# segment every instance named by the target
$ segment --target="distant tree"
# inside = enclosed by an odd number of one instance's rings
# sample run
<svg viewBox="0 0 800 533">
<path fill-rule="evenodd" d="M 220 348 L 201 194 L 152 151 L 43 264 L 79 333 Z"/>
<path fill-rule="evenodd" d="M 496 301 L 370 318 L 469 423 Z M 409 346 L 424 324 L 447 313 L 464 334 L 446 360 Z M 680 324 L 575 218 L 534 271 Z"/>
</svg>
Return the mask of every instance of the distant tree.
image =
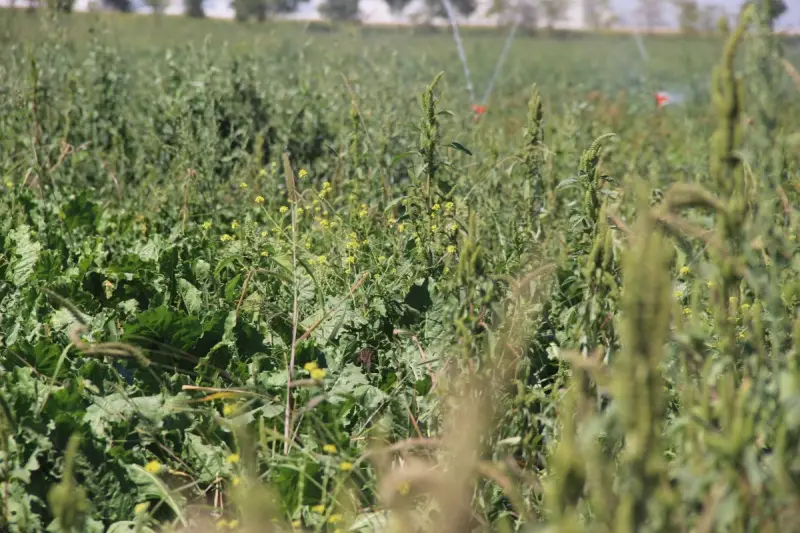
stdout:
<svg viewBox="0 0 800 533">
<path fill-rule="evenodd" d="M 618 18 L 615 13 L 611 4 L 611 0 L 583 0 L 584 19 L 589 27 L 594 30 L 605 29 L 611 28 L 618 22 Z"/>
<path fill-rule="evenodd" d="M 401 15 L 412 0 L 385 0 L 386 3 L 390 11 L 393 15 Z"/>
<path fill-rule="evenodd" d="M 132 11 L 132 5 L 131 0 L 101 0 L 104 6 L 121 12 L 128 13 Z"/>
<path fill-rule="evenodd" d="M 700 31 L 702 11 L 696 0 L 672 0 L 672 4 L 678 10 L 678 20 L 679 28 L 682 33 L 695 33 Z"/>
<path fill-rule="evenodd" d="M 275 14 L 292 12 L 296 10 L 300 0 L 233 0 L 231 6 L 234 11 L 234 16 L 237 21 L 246 21 L 252 18 L 260 22 L 264 21 Z"/>
<path fill-rule="evenodd" d="M 48 7 L 53 10 L 58 12 L 65 13 L 71 13 L 74 8 L 75 0 L 48 0 Z"/>
<path fill-rule="evenodd" d="M 544 20 L 547 27 L 551 29 L 559 22 L 565 18 L 571 6 L 572 0 L 539 0 L 539 13 Z"/>
<path fill-rule="evenodd" d="M 461 16 L 468 17 L 474 13 L 477 7 L 477 0 L 451 0 L 451 3 L 457 14 L 460 14 Z M 447 17 L 447 13 L 441 0 L 425 0 L 426 11 L 430 19 L 441 17 Z"/>
<path fill-rule="evenodd" d="M 168 5 L 168 0 L 145 0 L 146 4 L 151 8 L 153 13 L 158 15 L 162 14 Z"/>
<path fill-rule="evenodd" d="M 185 7 L 185 14 L 190 17 L 197 18 L 204 18 L 205 16 L 204 5 L 203 7 L 204 0 L 186 0 Z"/>
<path fill-rule="evenodd" d="M 319 10 L 321 15 L 330 20 L 337 21 L 351 21 L 360 19 L 360 11 L 359 0 L 327 0 L 321 5 Z"/>
<path fill-rule="evenodd" d="M 663 4 L 662 0 L 639 0 L 638 7 L 638 13 L 646 29 L 651 30 L 662 25 L 663 25 Z"/>
</svg>

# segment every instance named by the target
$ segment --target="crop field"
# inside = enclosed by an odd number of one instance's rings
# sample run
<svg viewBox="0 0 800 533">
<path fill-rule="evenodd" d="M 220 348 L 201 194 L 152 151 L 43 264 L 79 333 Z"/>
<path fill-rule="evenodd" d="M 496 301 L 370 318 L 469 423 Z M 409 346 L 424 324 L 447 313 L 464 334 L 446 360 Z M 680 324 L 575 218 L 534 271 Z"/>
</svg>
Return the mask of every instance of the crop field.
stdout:
<svg viewBox="0 0 800 533">
<path fill-rule="evenodd" d="M 800 218 L 800 42 L 772 35 L 764 10 L 748 6 L 737 24 L 710 35 L 645 37 L 641 48 L 631 35 L 517 34 L 487 102 L 472 100 L 449 30 L 288 23 L 254 24 L 131 15 L 0 12 L 0 532 L 491 532 L 800 532 Z M 506 38 L 506 30 L 465 29 L 462 36 L 477 95 L 484 94 Z M 670 105 L 656 105 L 656 90 L 671 94 Z"/>
</svg>

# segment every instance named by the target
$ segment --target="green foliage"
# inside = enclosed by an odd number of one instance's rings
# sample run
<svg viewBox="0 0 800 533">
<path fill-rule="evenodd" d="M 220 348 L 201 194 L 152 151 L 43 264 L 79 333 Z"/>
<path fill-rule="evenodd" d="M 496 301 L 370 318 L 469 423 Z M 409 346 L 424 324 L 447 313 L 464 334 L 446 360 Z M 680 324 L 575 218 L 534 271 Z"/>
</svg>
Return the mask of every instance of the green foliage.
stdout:
<svg viewBox="0 0 800 533">
<path fill-rule="evenodd" d="M 607 60 L 631 43 L 628 37 L 519 38 L 487 112 L 474 121 L 449 37 L 387 29 L 271 23 L 267 26 L 103 15 L 14 19 L 9 31 L 27 47 L 10 47 L 0 67 L 0 385 L 0 531 L 262 530 L 331 531 L 341 529 L 420 531 L 792 531 L 797 523 L 800 431 L 798 181 L 796 90 L 775 66 L 786 48 L 768 30 L 773 12 L 761 4 L 748 7 L 726 39 L 654 40 L 647 86 L 688 78 L 699 87 L 713 69 L 711 92 L 659 110 Z M 489 72 L 506 35 L 464 31 L 476 77 Z M 277 8 L 262 4 L 244 18 L 267 17 Z"/>
</svg>

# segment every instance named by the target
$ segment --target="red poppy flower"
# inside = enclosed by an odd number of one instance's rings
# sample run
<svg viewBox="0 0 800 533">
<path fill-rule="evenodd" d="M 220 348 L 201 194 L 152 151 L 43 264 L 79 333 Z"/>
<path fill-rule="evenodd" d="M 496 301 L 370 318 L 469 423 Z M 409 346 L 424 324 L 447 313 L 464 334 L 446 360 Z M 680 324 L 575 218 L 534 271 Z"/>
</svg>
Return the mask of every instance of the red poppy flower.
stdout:
<svg viewBox="0 0 800 533">
<path fill-rule="evenodd" d="M 487 110 L 487 105 L 474 104 L 473 103 L 472 108 L 475 114 L 479 116 L 483 115 Z"/>
<path fill-rule="evenodd" d="M 657 92 L 655 95 L 657 107 L 660 108 L 670 103 L 670 98 L 668 94 L 661 92 Z"/>
</svg>

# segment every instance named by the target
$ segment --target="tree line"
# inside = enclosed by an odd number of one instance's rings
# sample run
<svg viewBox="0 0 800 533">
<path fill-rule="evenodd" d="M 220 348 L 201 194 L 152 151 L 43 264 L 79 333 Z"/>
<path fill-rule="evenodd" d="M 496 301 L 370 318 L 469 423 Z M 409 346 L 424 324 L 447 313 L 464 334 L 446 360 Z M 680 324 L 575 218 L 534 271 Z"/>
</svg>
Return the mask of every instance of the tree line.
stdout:
<svg viewBox="0 0 800 533">
<path fill-rule="evenodd" d="M 494 0 L 485 15 L 498 15 L 499 24 L 506 24 L 520 16 L 522 26 L 531 29 L 543 27 L 552 28 L 565 20 L 576 8 L 581 10 L 584 24 L 587 28 L 597 30 L 611 29 L 623 22 L 612 6 L 613 0 Z M 719 5 L 701 5 L 698 0 L 638 0 L 634 25 L 650 30 L 665 26 L 665 11 L 671 8 L 676 15 L 679 29 L 687 34 L 713 30 L 725 11 Z M 281 15 L 295 12 L 305 0 L 230 0 L 230 5 L 234 12 L 235 19 L 242 22 L 252 20 L 262 22 Z M 357 21 L 361 19 L 360 0 L 324 0 L 319 9 L 321 15 L 330 21 Z M 425 8 L 419 16 L 418 22 L 429 23 L 436 18 L 445 17 L 446 13 L 441 0 L 423 0 Z M 46 6 L 62 12 L 72 12 L 75 0 L 29 0 L 29 7 L 36 8 L 44 1 Z M 450 0 L 459 17 L 469 17 L 477 12 L 478 0 Z M 197 18 L 205 17 L 204 0 L 184 0 L 185 15 Z M 130 12 L 134 10 L 133 0 L 100 0 L 103 7 L 123 12 Z M 392 14 L 398 16 L 404 14 L 412 0 L 384 0 Z M 142 0 L 157 14 L 163 13 L 170 0 Z M 758 4 L 766 3 L 778 13 L 786 10 L 785 0 L 750 0 Z"/>
</svg>

